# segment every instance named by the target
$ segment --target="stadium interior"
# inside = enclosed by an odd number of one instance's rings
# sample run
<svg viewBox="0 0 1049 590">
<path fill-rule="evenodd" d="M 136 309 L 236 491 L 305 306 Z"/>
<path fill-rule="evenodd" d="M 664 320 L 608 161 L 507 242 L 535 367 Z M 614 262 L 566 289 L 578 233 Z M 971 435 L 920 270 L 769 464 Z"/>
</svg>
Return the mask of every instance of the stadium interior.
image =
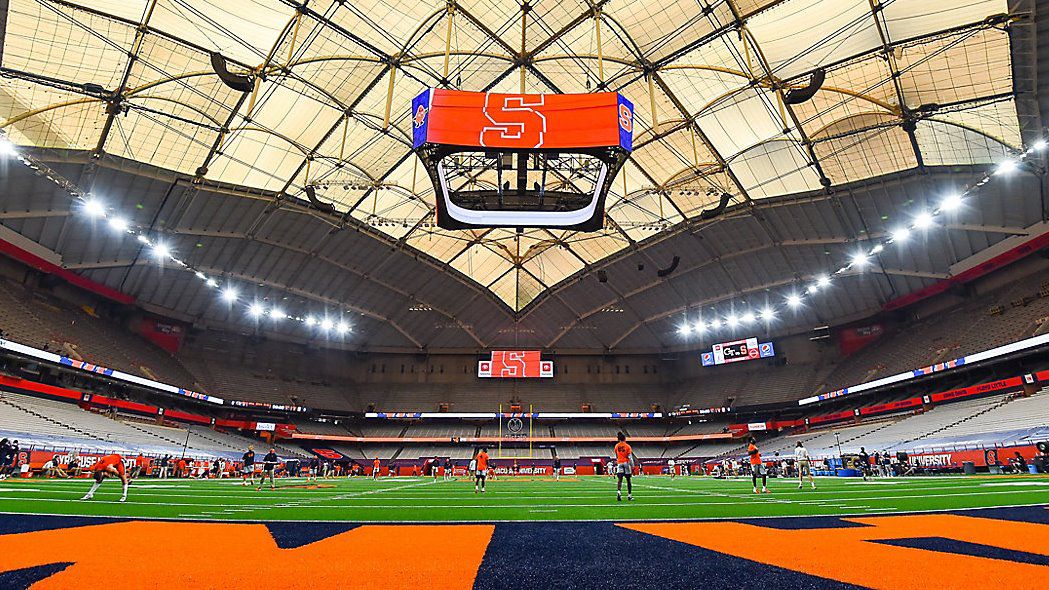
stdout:
<svg viewBox="0 0 1049 590">
<path fill-rule="evenodd" d="M 1045 588 L 1049 570 L 1049 105 L 1049 3 L 1033 0 L 369 0 L 0 0 L 0 588 L 70 588 L 108 571 L 92 554 L 40 557 L 52 543 L 133 548 L 204 535 L 258 553 L 263 573 L 276 587 L 346 587 L 326 560 L 353 553 L 360 587 L 507 588 L 523 583 L 581 589 L 604 585 L 607 553 L 622 554 L 627 588 L 734 588 L 745 578 L 784 588 Z M 237 569 L 171 572 L 130 565 L 119 586 L 238 588 L 252 578 Z M 98 466 L 114 454 L 123 485 L 104 482 Z M 783 555 L 784 547 L 831 556 L 821 565 Z"/>
</svg>

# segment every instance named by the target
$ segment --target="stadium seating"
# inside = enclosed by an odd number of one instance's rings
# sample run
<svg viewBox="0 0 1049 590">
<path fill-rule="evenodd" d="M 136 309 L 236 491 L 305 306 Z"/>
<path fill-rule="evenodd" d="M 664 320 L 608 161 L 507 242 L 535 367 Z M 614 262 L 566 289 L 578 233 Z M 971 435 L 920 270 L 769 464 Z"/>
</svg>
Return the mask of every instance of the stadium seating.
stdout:
<svg viewBox="0 0 1049 590">
<path fill-rule="evenodd" d="M 118 452 L 124 454 L 144 453 L 151 455 L 171 454 L 180 456 L 184 451 L 194 456 L 239 458 L 249 444 L 261 448 L 265 442 L 198 426 L 177 427 L 146 422 L 140 418 L 118 415 L 111 417 L 82 409 L 73 404 L 0 391 L 0 436 L 19 440 L 23 448 L 35 448 Z M 302 456 L 302 450 L 282 445 L 278 448 L 283 456 Z"/>
<path fill-rule="evenodd" d="M 688 404 L 694 407 L 738 406 L 758 405 L 791 401 L 805 397 L 815 392 L 817 386 L 827 374 L 831 368 L 814 364 L 790 364 L 782 366 L 771 366 L 761 363 L 756 367 L 734 366 L 708 368 L 701 379 L 693 379 L 675 384 L 669 408 Z"/>
<path fill-rule="evenodd" d="M 1037 297 L 1045 279 L 1037 274 L 997 289 L 988 295 L 945 311 L 927 316 L 885 334 L 876 342 L 840 363 L 819 386 L 819 391 L 829 391 L 985 350 L 1031 336 L 1044 324 L 1049 323 L 1049 297 Z"/>
<path fill-rule="evenodd" d="M 966 438 L 973 440 L 975 435 L 986 435 L 975 439 L 981 442 L 993 437 L 993 433 L 1006 434 L 1007 438 L 1020 442 L 1027 439 L 1031 442 L 1042 440 L 1042 436 L 1034 436 L 1034 432 L 1043 432 L 1049 428 L 1049 395 L 1045 389 L 1030 397 L 1007 397 L 1003 403 L 997 404 L 987 411 L 975 414 L 939 430 L 931 432 L 914 441 L 915 445 L 925 446 L 936 440 L 944 441 L 954 440 L 956 444 Z"/>
<path fill-rule="evenodd" d="M 88 311 L 39 292 L 33 292 L 4 280 L 0 280 L 0 327 L 14 340 L 40 348 L 46 345 L 54 352 L 80 360 L 85 360 L 129 373 L 191 389 L 199 389 L 196 378 L 172 356 L 155 345 L 113 321 L 101 318 Z"/>
<path fill-rule="evenodd" d="M 618 425 L 611 423 L 594 423 L 586 422 L 566 421 L 553 424 L 552 426 L 556 436 L 583 437 L 615 437 L 620 428 Z"/>
</svg>

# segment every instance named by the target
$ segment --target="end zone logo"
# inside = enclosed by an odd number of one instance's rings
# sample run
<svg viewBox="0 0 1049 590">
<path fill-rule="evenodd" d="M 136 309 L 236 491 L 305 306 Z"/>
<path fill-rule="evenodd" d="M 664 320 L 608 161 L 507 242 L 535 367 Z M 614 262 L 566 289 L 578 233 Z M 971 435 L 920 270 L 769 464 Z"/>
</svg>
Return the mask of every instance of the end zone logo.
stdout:
<svg viewBox="0 0 1049 590">
<path fill-rule="evenodd" d="M 414 128 L 421 128 L 425 122 L 426 118 L 427 110 L 421 103 L 417 109 L 413 118 Z"/>
</svg>

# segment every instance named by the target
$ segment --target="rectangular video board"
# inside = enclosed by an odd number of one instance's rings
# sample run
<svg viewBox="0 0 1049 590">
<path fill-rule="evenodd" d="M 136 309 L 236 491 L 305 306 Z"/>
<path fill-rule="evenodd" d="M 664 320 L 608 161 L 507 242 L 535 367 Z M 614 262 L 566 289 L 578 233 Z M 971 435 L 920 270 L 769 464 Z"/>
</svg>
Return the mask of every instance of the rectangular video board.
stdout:
<svg viewBox="0 0 1049 590">
<path fill-rule="evenodd" d="M 478 377 L 485 378 L 553 378 L 553 361 L 541 360 L 541 351 L 492 351 L 490 359 L 478 361 Z"/>
<path fill-rule="evenodd" d="M 771 357 L 775 356 L 775 349 L 771 342 L 760 343 L 754 337 L 722 343 L 714 344 L 710 352 L 702 352 L 701 357 L 702 366 L 712 366 Z"/>
</svg>

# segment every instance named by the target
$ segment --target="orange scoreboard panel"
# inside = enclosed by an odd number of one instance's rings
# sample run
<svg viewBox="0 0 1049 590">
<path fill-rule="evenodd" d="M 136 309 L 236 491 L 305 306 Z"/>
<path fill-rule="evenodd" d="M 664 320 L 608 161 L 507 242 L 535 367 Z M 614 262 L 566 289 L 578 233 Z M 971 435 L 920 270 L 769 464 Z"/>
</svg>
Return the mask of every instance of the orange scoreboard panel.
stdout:
<svg viewBox="0 0 1049 590">
<path fill-rule="evenodd" d="M 616 92 L 584 94 L 508 94 L 432 89 L 416 98 L 413 104 L 414 147 L 419 147 L 425 143 L 503 149 L 578 149 L 616 146 L 629 151 L 632 146 L 633 105 Z"/>
<path fill-rule="evenodd" d="M 487 378 L 553 378 L 553 361 L 541 360 L 541 351 L 492 351 L 490 360 L 481 360 L 478 364 L 478 377 Z"/>
<path fill-rule="evenodd" d="M 585 94 L 515 94 L 429 89 L 416 96 L 412 104 L 413 147 L 433 185 L 435 193 L 435 219 L 438 227 L 451 230 L 499 227 L 543 227 L 596 232 L 605 225 L 604 204 L 613 181 L 632 151 L 633 104 L 617 92 Z"/>
</svg>

